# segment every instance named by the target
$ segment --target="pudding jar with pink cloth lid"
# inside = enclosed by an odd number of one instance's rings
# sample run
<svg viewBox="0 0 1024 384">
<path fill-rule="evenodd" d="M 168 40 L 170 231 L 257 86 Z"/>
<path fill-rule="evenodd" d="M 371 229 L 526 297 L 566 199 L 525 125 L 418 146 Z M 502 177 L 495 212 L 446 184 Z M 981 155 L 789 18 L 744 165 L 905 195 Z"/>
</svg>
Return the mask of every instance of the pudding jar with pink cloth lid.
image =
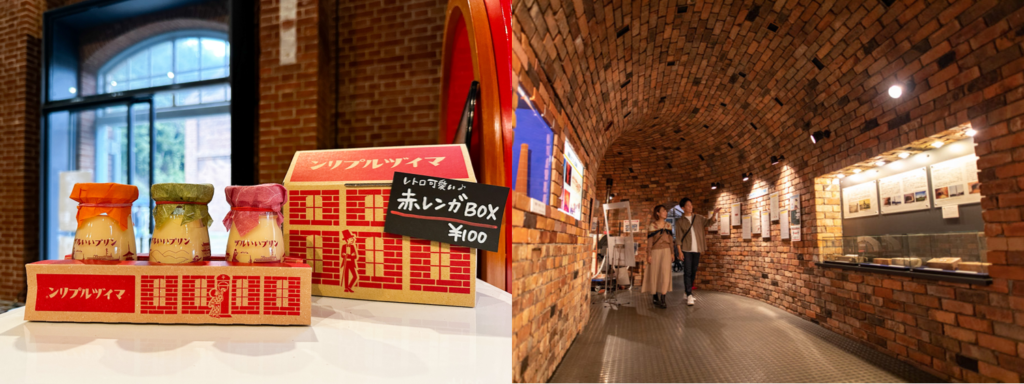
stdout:
<svg viewBox="0 0 1024 384">
<path fill-rule="evenodd" d="M 151 241 L 149 262 L 161 264 L 181 264 L 201 261 L 211 256 L 209 230 L 213 220 L 208 211 L 208 203 L 212 200 L 215 190 L 213 184 L 160 183 L 151 186 L 151 195 L 155 202 L 153 213 L 155 227 Z"/>
<path fill-rule="evenodd" d="M 74 185 L 70 198 L 79 203 L 76 217 L 78 225 L 75 235 L 72 254 L 75 260 L 92 260 L 113 261 L 136 260 L 136 242 L 131 214 L 132 205 L 138 198 L 139 192 L 137 186 L 113 183 L 79 183 Z"/>
<path fill-rule="evenodd" d="M 249 263 L 279 263 L 283 261 L 286 249 L 282 228 L 283 221 L 282 208 L 286 200 L 286 189 L 281 184 L 263 184 L 254 186 L 228 186 L 225 190 L 226 200 L 231 205 L 231 209 L 222 222 L 229 231 L 226 253 L 226 260 L 230 262 Z"/>
</svg>

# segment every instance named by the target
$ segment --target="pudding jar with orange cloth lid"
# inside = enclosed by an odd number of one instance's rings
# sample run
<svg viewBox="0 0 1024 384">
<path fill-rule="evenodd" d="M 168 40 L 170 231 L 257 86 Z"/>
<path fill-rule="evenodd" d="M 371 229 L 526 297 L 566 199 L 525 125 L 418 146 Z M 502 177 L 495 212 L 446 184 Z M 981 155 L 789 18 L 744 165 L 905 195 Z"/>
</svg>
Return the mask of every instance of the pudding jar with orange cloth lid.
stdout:
<svg viewBox="0 0 1024 384">
<path fill-rule="evenodd" d="M 249 263 L 279 263 L 283 261 L 286 248 L 282 229 L 283 217 L 281 210 L 286 200 L 286 189 L 281 184 L 263 184 L 254 186 L 228 186 L 225 190 L 226 200 L 231 205 L 231 209 L 222 222 L 229 231 L 226 253 L 226 260 L 230 262 Z"/>
<path fill-rule="evenodd" d="M 151 241 L 149 262 L 161 264 L 180 264 L 198 262 L 211 256 L 210 247 L 209 227 L 214 221 L 209 214 L 207 205 L 212 199 L 214 192 L 213 184 L 162 183 L 151 186 L 151 195 L 155 202 L 154 212 L 155 228 Z"/>
<path fill-rule="evenodd" d="M 79 203 L 76 218 L 78 223 L 73 246 L 73 259 L 78 260 L 94 260 L 113 261 L 136 260 L 136 242 L 131 214 L 132 205 L 138 198 L 139 192 L 137 186 L 113 183 L 79 183 L 74 185 L 70 198 Z"/>
</svg>

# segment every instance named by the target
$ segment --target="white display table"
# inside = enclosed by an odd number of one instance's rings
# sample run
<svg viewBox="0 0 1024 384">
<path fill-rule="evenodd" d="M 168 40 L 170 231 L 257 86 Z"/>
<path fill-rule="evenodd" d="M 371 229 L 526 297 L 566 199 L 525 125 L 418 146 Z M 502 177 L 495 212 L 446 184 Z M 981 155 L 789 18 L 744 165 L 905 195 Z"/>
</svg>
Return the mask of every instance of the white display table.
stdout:
<svg viewBox="0 0 1024 384">
<path fill-rule="evenodd" d="M 390 382 L 413 383 L 494 383 L 511 381 L 511 317 L 512 295 L 478 279 L 476 308 L 467 308 L 312 297 L 312 326 L 251 326 L 157 325 L 25 322 L 23 307 L 0 315 L 0 383 L 138 383 L 171 382 L 179 384 L 208 383 L 341 383 Z"/>
</svg>

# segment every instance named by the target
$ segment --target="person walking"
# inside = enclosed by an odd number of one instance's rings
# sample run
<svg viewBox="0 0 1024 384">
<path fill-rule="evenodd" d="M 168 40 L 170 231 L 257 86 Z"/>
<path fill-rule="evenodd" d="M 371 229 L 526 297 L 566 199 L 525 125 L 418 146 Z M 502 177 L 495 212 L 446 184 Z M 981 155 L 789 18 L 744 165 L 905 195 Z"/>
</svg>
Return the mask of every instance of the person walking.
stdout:
<svg viewBox="0 0 1024 384">
<path fill-rule="evenodd" d="M 695 297 L 691 294 L 699 264 L 700 254 L 706 252 L 706 244 L 705 240 L 706 228 L 713 224 L 717 219 L 717 215 L 721 208 L 715 208 L 710 219 L 698 214 L 693 214 L 693 204 L 691 199 L 684 197 L 679 203 L 683 210 L 683 216 L 676 220 L 675 245 L 683 256 L 684 268 L 684 278 L 685 292 L 687 296 L 687 305 L 695 305 Z"/>
<path fill-rule="evenodd" d="M 654 207 L 648 229 L 647 247 L 648 251 L 646 261 L 649 266 L 643 283 L 642 292 L 652 294 L 654 306 L 667 308 L 666 295 L 672 288 L 672 276 L 671 266 L 673 255 L 672 225 L 666 221 L 667 210 L 662 204 Z"/>
</svg>

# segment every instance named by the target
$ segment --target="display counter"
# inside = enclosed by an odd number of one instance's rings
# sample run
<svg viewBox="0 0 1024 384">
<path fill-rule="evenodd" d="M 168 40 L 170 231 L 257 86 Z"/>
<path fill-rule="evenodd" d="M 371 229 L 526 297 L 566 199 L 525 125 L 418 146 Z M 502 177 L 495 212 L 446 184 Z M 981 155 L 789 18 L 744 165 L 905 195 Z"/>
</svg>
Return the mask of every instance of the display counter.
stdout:
<svg viewBox="0 0 1024 384">
<path fill-rule="evenodd" d="M 959 233 L 890 235 L 872 236 L 851 236 L 820 240 L 821 248 L 821 255 L 818 261 L 819 266 L 916 277 L 955 282 L 986 285 L 991 283 L 988 273 L 988 266 L 984 233 L 980 232 Z"/>
<path fill-rule="evenodd" d="M 4 362 L 3 382 L 62 383 L 100 383 L 107 384 L 148 382 L 198 383 L 203 382 L 287 383 L 296 382 L 417 382 L 508 382 L 511 377 L 511 295 L 478 279 L 475 308 L 470 308 L 312 297 L 312 326 L 172 325 L 25 322 L 23 307 L 0 315 L 0 361 Z"/>
</svg>

